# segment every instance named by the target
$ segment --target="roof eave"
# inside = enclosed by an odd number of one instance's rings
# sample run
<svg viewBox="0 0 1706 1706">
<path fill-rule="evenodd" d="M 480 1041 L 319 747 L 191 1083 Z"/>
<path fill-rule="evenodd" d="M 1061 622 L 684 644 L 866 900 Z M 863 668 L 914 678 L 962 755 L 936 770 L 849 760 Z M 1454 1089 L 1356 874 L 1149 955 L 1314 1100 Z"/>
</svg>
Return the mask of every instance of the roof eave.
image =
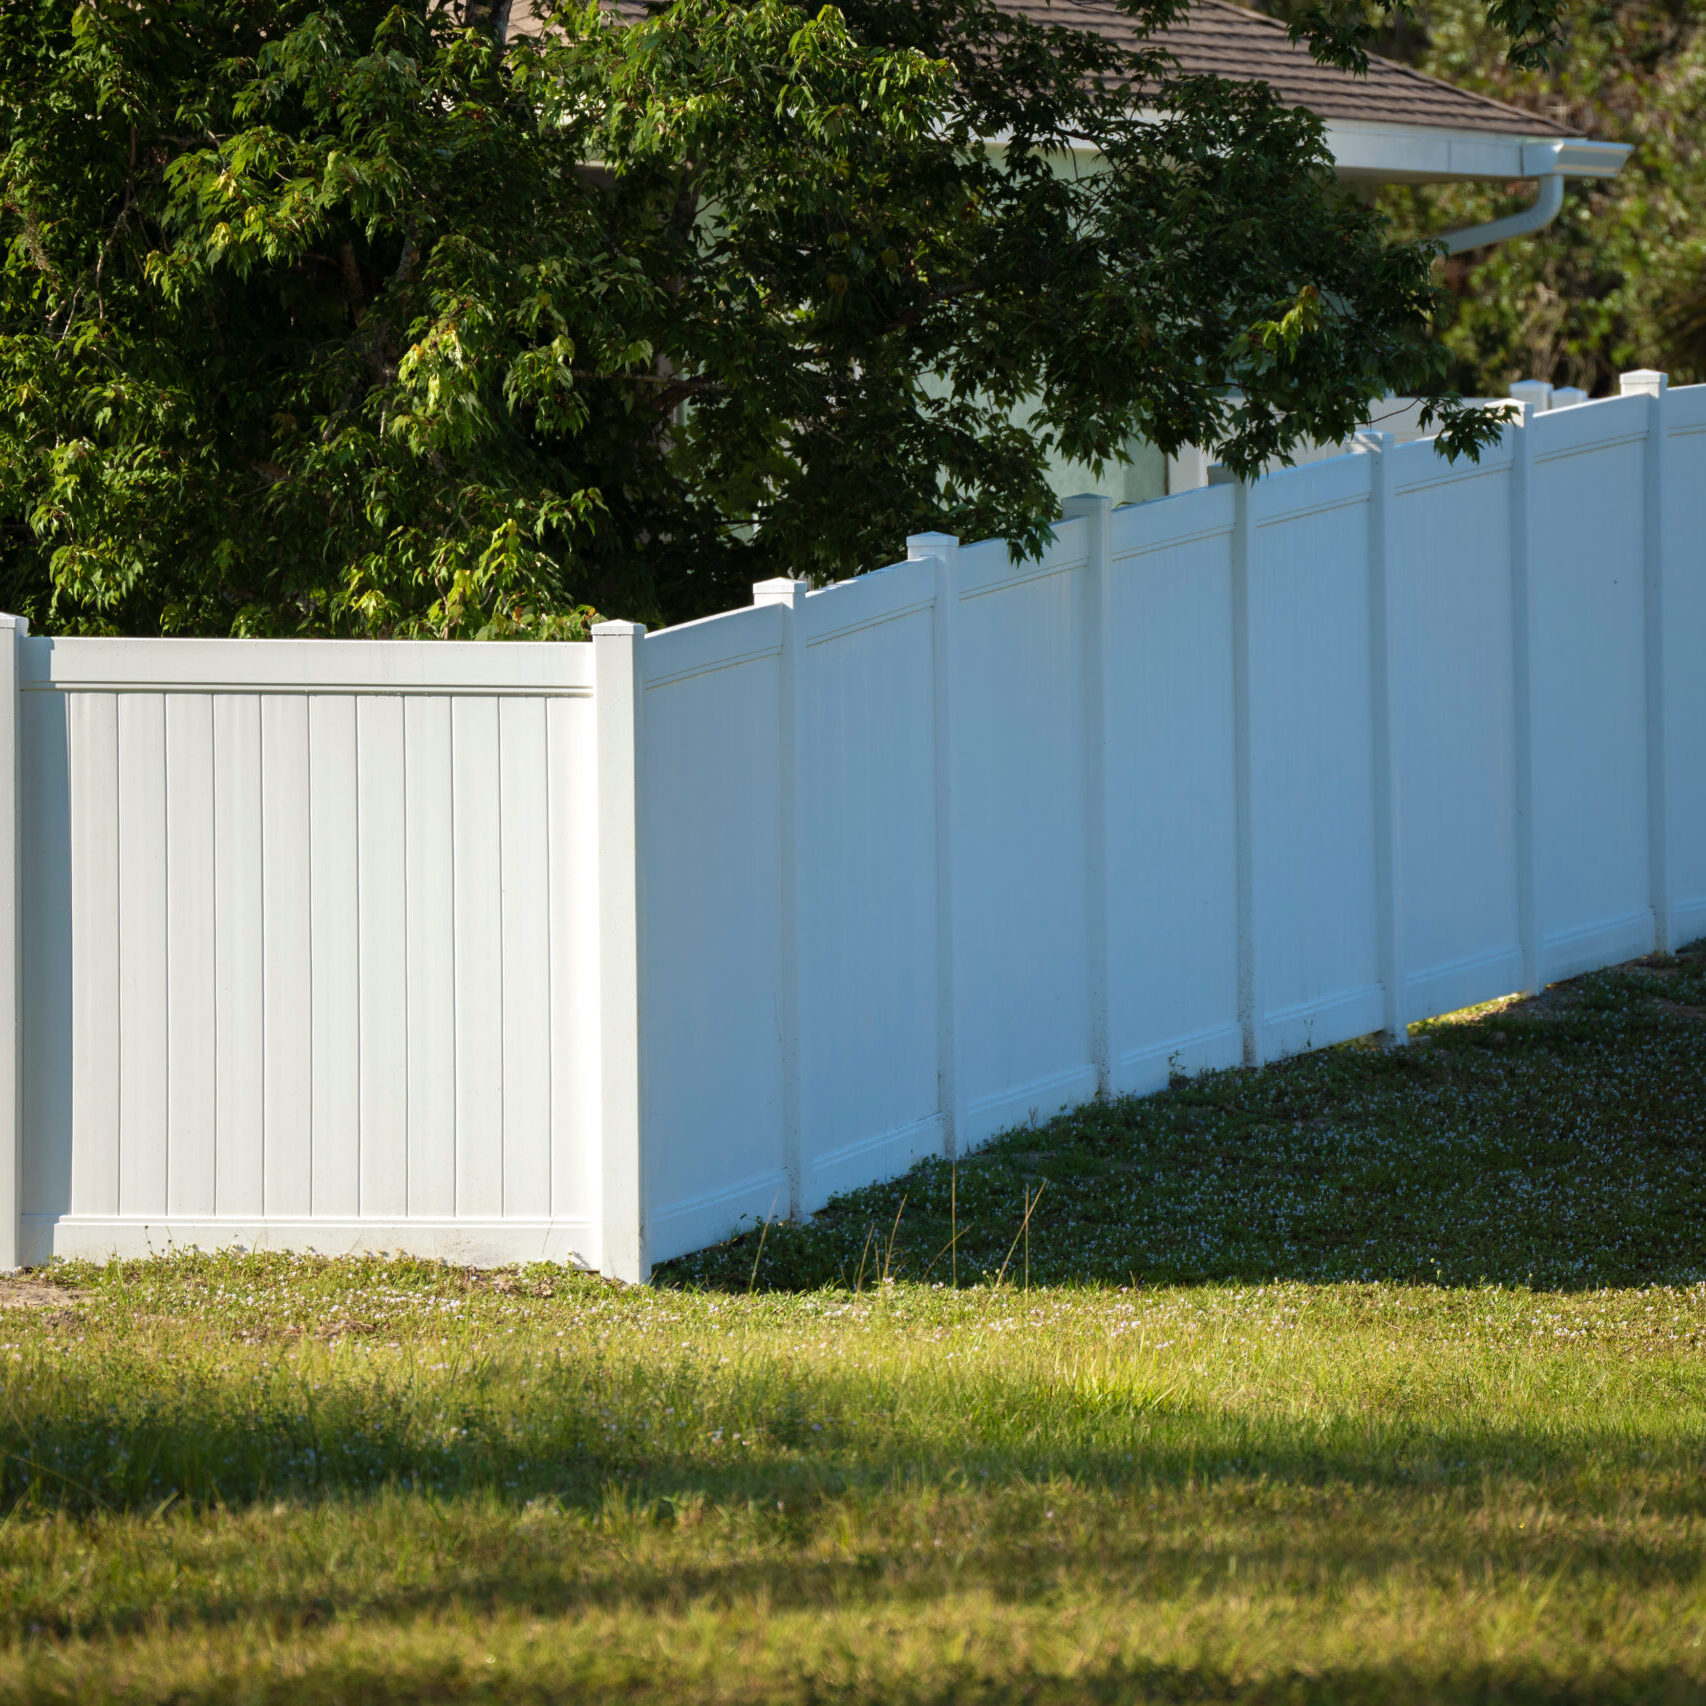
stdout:
<svg viewBox="0 0 1706 1706">
<path fill-rule="evenodd" d="M 1328 118 L 1325 131 L 1340 177 L 1351 182 L 1390 183 L 1440 183 L 1478 181 L 1509 181 L 1539 177 L 1598 178 L 1617 176 L 1632 149 L 1626 145 L 1579 138 L 1563 138 L 1374 121 Z"/>
</svg>

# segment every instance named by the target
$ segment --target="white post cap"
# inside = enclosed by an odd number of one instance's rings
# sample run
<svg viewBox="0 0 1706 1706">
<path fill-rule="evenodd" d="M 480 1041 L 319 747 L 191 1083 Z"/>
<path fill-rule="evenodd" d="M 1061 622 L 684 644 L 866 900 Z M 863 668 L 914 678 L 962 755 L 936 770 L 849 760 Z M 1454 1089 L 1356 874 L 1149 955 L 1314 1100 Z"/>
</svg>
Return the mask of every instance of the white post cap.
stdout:
<svg viewBox="0 0 1706 1706">
<path fill-rule="evenodd" d="M 913 561 L 940 555 L 952 555 L 960 544 L 957 536 L 941 532 L 924 532 L 908 536 L 906 541 L 908 560 Z"/>
<path fill-rule="evenodd" d="M 809 590 L 809 582 L 783 577 L 769 579 L 753 584 L 753 601 L 755 605 L 782 603 L 791 605 Z"/>
</svg>

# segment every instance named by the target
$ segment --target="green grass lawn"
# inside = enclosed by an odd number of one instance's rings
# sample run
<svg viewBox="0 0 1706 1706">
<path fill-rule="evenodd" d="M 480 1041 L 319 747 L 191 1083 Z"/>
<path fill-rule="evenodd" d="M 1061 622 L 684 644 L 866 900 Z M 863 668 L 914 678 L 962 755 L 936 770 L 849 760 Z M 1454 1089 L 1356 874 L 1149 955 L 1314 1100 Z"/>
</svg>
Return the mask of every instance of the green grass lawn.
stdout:
<svg viewBox="0 0 1706 1706">
<path fill-rule="evenodd" d="M 0 1290 L 0 1698 L 26 1700 L 869 1702 L 1706 1702 L 1706 958 L 1693 955 L 1556 989 L 1541 1001 L 1428 1027 L 1422 1046 L 1393 1055 L 1355 1047 L 1073 1114 L 840 1203 L 811 1225 L 756 1232 L 626 1290 L 552 1268 L 485 1276 L 423 1263 L 237 1256 L 67 1268 Z"/>
</svg>

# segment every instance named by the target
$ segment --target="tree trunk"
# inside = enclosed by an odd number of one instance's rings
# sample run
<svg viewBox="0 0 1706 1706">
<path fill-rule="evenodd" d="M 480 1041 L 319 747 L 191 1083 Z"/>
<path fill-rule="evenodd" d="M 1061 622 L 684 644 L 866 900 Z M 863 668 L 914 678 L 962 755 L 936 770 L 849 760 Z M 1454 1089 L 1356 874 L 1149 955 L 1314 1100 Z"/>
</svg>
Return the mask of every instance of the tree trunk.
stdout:
<svg viewBox="0 0 1706 1706">
<path fill-rule="evenodd" d="M 490 32 L 500 50 L 505 46 L 512 0 L 463 0 L 463 17 L 465 26 Z"/>
</svg>

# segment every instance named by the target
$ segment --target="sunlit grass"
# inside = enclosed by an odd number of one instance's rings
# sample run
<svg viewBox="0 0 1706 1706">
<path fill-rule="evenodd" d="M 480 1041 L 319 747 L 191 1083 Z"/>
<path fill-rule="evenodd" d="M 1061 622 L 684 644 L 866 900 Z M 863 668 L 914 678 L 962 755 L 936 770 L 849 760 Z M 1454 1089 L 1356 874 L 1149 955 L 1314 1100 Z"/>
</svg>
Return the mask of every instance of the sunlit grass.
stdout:
<svg viewBox="0 0 1706 1706">
<path fill-rule="evenodd" d="M 909 1279 L 939 1246 L 930 1173 L 848 1200 L 819 1228 L 772 1228 L 752 1294 L 753 1237 L 636 1291 L 544 1266 L 485 1276 L 425 1263 L 241 1256 L 63 1268 L 0 1298 L 0 1698 L 34 1701 L 498 1701 L 1215 1702 L 1706 1702 L 1706 1221 L 1700 1214 L 1701 963 L 1693 958 L 1446 1026 L 1406 1057 L 1365 1050 L 1182 1086 L 1151 1104 L 1096 1110 L 995 1146 L 988 1200 L 962 1194 L 961 1288 Z M 1279 1192 L 1333 1204 L 1367 1279 L 1320 1273 L 1345 1253 L 1273 1218 Z M 1517 1261 L 1550 1244 L 1562 1282 L 1458 1275 L 1497 1246 L 1500 1199 Z M 1022 1190 L 1047 1182 L 1032 1228 L 1031 1285 L 989 1283 L 1018 1225 Z M 878 1221 L 896 1245 L 849 1287 L 798 1288 L 865 1248 Z M 1154 1212 L 1130 1213 L 1126 1180 L 1160 1175 Z M 1454 1156 L 1467 1231 L 1441 1205 Z M 1476 1172 L 1498 1154 L 1500 1198 Z"/>
</svg>

